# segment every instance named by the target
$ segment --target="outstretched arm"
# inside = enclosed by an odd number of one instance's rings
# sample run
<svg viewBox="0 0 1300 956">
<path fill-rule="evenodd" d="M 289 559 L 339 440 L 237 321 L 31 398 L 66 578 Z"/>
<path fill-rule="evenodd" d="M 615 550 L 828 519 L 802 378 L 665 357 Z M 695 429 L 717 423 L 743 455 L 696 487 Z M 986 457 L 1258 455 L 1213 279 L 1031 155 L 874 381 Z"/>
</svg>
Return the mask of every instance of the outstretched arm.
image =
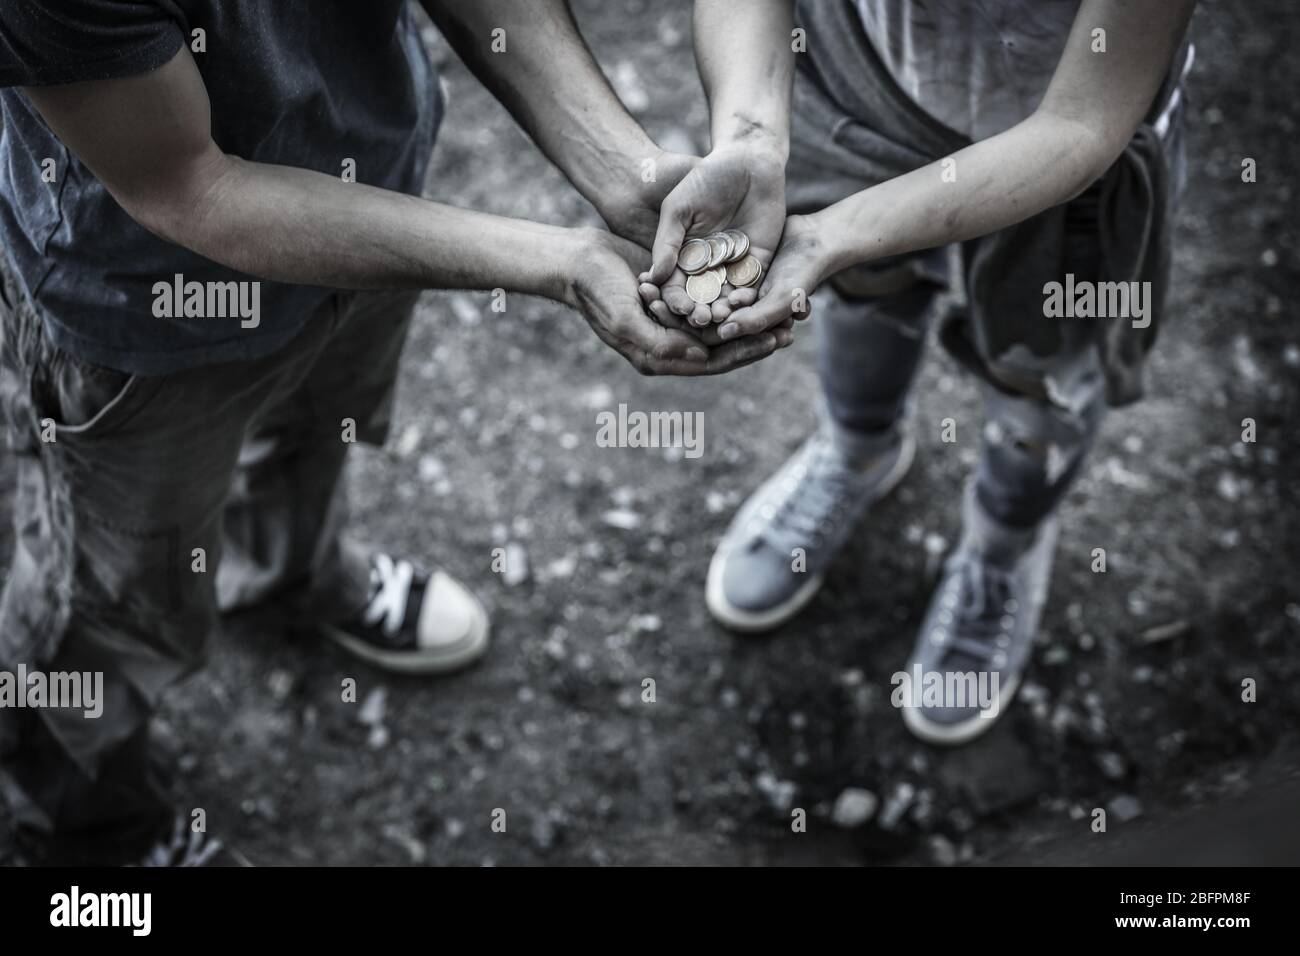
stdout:
<svg viewBox="0 0 1300 956">
<path fill-rule="evenodd" d="M 160 237 L 239 271 L 270 280 L 345 288 L 391 287 L 505 289 L 550 297 L 581 310 L 599 336 L 644 371 L 683 374 L 723 370 L 729 361 L 754 358 L 752 353 L 705 353 L 690 335 L 661 327 L 642 312 L 630 263 L 636 254 L 601 231 L 567 229 L 473 212 L 297 168 L 251 162 L 223 153 L 211 137 L 209 98 L 189 50 L 183 47 L 169 62 L 151 73 L 126 78 L 29 88 L 25 91 L 56 135 L 73 151 L 135 220 Z"/>
<path fill-rule="evenodd" d="M 424 8 L 467 66 L 507 109 L 543 152 L 597 210 L 615 232 L 648 248 L 654 236 L 661 201 L 695 163 L 694 157 L 664 152 L 652 141 L 620 101 L 583 40 L 565 0 L 422 0 Z M 653 161 L 653 179 L 645 176 L 646 161 Z"/>
<path fill-rule="evenodd" d="M 810 216 L 790 218 L 781 250 L 755 305 L 738 310 L 719 332 L 726 339 L 773 326 L 790 316 L 792 307 L 829 276 L 854 264 L 978 237 L 1012 225 L 1077 196 L 1108 169 L 1121 154 L 1152 103 L 1189 24 L 1196 0 L 1163 0 L 1159 3 L 1132 3 L 1125 0 L 1084 0 L 1049 88 L 1035 113 L 1011 129 L 957 152 L 946 168 L 943 160 L 858 193 Z M 1093 30 L 1105 29 L 1107 53 L 1093 53 Z M 956 179 L 943 175 L 945 168 L 955 170 Z"/>
<path fill-rule="evenodd" d="M 661 295 L 669 310 L 702 326 L 728 315 L 725 299 L 711 307 L 693 304 L 683 288 L 686 276 L 674 268 L 684 237 L 732 228 L 742 230 L 751 240 L 750 250 L 766 270 L 773 260 L 785 221 L 785 167 L 789 152 L 790 109 L 794 71 L 792 39 L 793 0 L 696 0 L 694 19 L 696 57 L 711 112 L 712 151 L 668 196 L 663 205 L 652 251 L 652 267 L 644 278 L 643 297 L 652 302 Z"/>
</svg>

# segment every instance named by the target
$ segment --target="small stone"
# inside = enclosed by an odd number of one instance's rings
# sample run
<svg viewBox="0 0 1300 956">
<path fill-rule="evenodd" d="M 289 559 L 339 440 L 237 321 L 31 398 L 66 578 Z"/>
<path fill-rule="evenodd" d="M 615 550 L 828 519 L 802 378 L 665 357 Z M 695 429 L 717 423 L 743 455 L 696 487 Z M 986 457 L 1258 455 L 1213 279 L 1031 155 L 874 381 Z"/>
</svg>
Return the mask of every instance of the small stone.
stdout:
<svg viewBox="0 0 1300 956">
<path fill-rule="evenodd" d="M 1134 590 L 1127 595 L 1127 607 L 1129 612 L 1134 616 L 1144 616 L 1149 610 L 1149 603 L 1143 594 L 1138 591 Z"/>
<path fill-rule="evenodd" d="M 929 847 L 931 858 L 936 865 L 943 866 L 954 866 L 958 861 L 958 853 L 956 847 L 946 838 L 941 835 L 932 835 L 929 841 Z"/>
<path fill-rule="evenodd" d="M 1127 823 L 1141 815 L 1142 809 L 1139 800 L 1134 796 L 1125 794 L 1116 797 L 1110 801 L 1107 808 L 1110 815 L 1122 823 Z"/>
<path fill-rule="evenodd" d="M 419 477 L 424 481 L 430 483 L 437 483 L 446 479 L 446 468 L 435 455 L 427 454 L 419 458 L 418 469 Z"/>
<path fill-rule="evenodd" d="M 1026 703 L 1034 703 L 1045 702 L 1047 699 L 1047 691 L 1043 686 L 1035 683 L 1025 682 L 1020 689 L 1020 700 Z"/>
<path fill-rule="evenodd" d="M 421 430 L 416 424 L 409 424 L 403 430 L 394 447 L 394 452 L 397 457 L 405 459 L 415 452 L 419 446 L 421 438 Z"/>
<path fill-rule="evenodd" d="M 1043 655 L 1043 659 L 1044 663 L 1050 666 L 1058 666 L 1067 663 L 1070 657 L 1068 649 L 1059 645 L 1052 645 Z"/>
<path fill-rule="evenodd" d="M 637 513 L 627 509 L 619 508 L 604 512 L 601 516 L 601 520 L 606 525 L 621 530 L 635 530 L 640 527 L 642 520 L 641 516 Z"/>
<path fill-rule="evenodd" d="M 1230 472 L 1223 472 L 1219 477 L 1216 486 L 1216 491 L 1221 497 L 1230 502 L 1236 502 L 1242 495 L 1242 485 L 1239 479 Z"/>
<path fill-rule="evenodd" d="M 386 707 L 386 688 L 380 686 L 373 689 L 366 695 L 358 715 L 358 719 L 363 725 L 376 726 L 383 723 Z"/>
<path fill-rule="evenodd" d="M 548 817 L 541 817 L 533 821 L 530 831 L 530 838 L 535 848 L 542 852 L 548 851 L 554 846 L 558 833 L 558 826 Z"/>
<path fill-rule="evenodd" d="M 942 565 L 944 555 L 949 547 L 946 539 L 938 534 L 930 533 L 925 536 L 924 547 L 926 553 L 924 575 L 928 578 L 933 578 L 937 576 Z"/>
<path fill-rule="evenodd" d="M 1110 780 L 1121 780 L 1126 774 L 1126 763 L 1119 754 L 1112 752 L 1104 752 L 1096 756 L 1096 761 L 1103 774 Z"/>
<path fill-rule="evenodd" d="M 461 323 L 467 326 L 475 326 L 479 323 L 481 316 L 479 308 L 468 295 L 458 293 L 451 296 L 449 304 L 452 312 Z"/>
<path fill-rule="evenodd" d="M 421 865 L 425 862 L 427 855 L 426 849 L 422 843 L 409 833 L 399 827 L 390 825 L 384 828 L 384 834 L 386 838 L 400 846 L 406 853 L 410 862 L 414 865 Z"/>
<path fill-rule="evenodd" d="M 718 514 L 729 509 L 730 503 L 728 496 L 721 492 L 715 490 L 711 490 L 706 493 L 705 500 L 705 506 L 707 511 L 711 514 Z"/>
<path fill-rule="evenodd" d="M 912 804 L 916 794 L 915 788 L 910 783 L 900 783 L 895 788 L 885 804 L 880 816 L 879 825 L 886 830 L 892 829 L 902 818 Z"/>
<path fill-rule="evenodd" d="M 1141 635 L 1142 641 L 1147 644 L 1154 644 L 1176 639 L 1189 631 L 1191 627 L 1188 621 L 1180 619 L 1169 623 L 1150 627 L 1143 631 Z"/>
<path fill-rule="evenodd" d="M 269 676 L 267 683 L 273 697 L 278 701 L 284 701 L 292 691 L 294 680 L 292 674 L 285 670 L 276 668 Z"/>
<path fill-rule="evenodd" d="M 879 801 L 873 792 L 859 788 L 847 788 L 837 797 L 831 814 L 832 822 L 841 828 L 852 829 L 865 825 L 874 816 Z"/>
<path fill-rule="evenodd" d="M 584 404 L 588 409 L 597 410 L 604 410 L 613 400 L 614 396 L 612 390 L 606 385 L 602 383 L 595 386 L 585 392 L 582 398 Z"/>
<path fill-rule="evenodd" d="M 548 578 L 563 579 L 571 577 L 576 569 L 577 557 L 570 555 L 551 561 L 546 567 L 545 573 Z"/>
<path fill-rule="evenodd" d="M 928 555 L 935 556 L 941 556 L 946 552 L 948 544 L 946 539 L 941 535 L 934 533 L 925 534 L 924 543 L 924 548 Z"/>
<path fill-rule="evenodd" d="M 796 785 L 792 782 L 778 779 L 769 772 L 765 771 L 758 775 L 754 782 L 755 789 L 766 797 L 768 803 L 774 810 L 783 815 L 788 814 L 793 804 L 796 792 Z"/>
<path fill-rule="evenodd" d="M 519 586 L 527 582 L 531 576 L 528 555 L 526 549 L 521 543 L 512 541 L 505 546 L 505 565 L 503 577 L 504 583 L 509 587 Z"/>
</svg>

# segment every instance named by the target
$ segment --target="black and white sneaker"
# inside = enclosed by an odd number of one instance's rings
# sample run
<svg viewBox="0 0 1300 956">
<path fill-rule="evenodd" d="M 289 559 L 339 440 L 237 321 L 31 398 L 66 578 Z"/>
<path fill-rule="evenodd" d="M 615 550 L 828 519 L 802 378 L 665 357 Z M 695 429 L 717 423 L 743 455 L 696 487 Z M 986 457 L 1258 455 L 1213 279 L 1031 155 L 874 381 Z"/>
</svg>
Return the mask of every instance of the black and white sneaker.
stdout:
<svg viewBox="0 0 1300 956">
<path fill-rule="evenodd" d="M 380 668 L 407 674 L 441 674 L 463 669 L 483 656 L 488 646 L 489 616 L 480 602 L 468 589 L 443 571 L 424 572 L 409 561 L 378 552 L 372 556 L 370 591 L 366 606 L 355 620 L 323 626 L 326 634 L 351 653 Z"/>
</svg>

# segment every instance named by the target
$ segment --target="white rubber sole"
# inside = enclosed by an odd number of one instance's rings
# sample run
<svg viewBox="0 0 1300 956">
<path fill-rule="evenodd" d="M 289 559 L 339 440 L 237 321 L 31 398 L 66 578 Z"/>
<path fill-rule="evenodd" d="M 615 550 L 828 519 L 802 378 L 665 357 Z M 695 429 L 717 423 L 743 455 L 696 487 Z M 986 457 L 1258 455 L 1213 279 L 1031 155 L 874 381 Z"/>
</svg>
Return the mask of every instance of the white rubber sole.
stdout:
<svg viewBox="0 0 1300 956">
<path fill-rule="evenodd" d="M 323 624 L 321 632 L 350 653 L 373 666 L 390 672 L 412 675 L 434 675 L 451 673 L 466 668 L 484 656 L 489 645 L 490 623 L 486 610 L 480 604 L 473 625 L 465 640 L 449 647 L 427 649 L 416 651 L 388 651 L 376 648 L 337 628 Z"/>
<path fill-rule="evenodd" d="M 816 575 L 810 578 L 785 602 L 764 611 L 746 611 L 730 603 L 723 592 L 722 583 L 722 566 L 725 561 L 725 555 L 720 548 L 711 562 L 706 583 L 706 603 L 711 614 L 720 623 L 731 630 L 742 633 L 754 634 L 769 631 L 792 619 L 819 591 L 824 580 L 824 575 Z"/>
<path fill-rule="evenodd" d="M 912 707 L 901 708 L 904 725 L 918 738 L 927 743 L 943 746 L 958 746 L 969 742 L 988 732 L 1005 714 L 1007 708 L 1013 701 L 1020 682 L 1018 675 L 1006 687 L 1000 688 L 998 696 L 998 708 L 996 717 L 985 717 L 978 715 L 956 724 L 940 724 L 929 720 L 922 713 L 920 708 Z"/>
<path fill-rule="evenodd" d="M 723 588 L 723 569 L 730 549 L 723 543 L 715 552 L 709 566 L 706 583 L 706 604 L 711 614 L 720 624 L 738 633 L 755 634 L 772 630 L 791 620 L 819 591 L 824 581 L 824 574 L 818 574 L 811 577 L 784 602 L 762 611 L 752 611 L 737 607 L 726 598 Z M 880 491 L 870 504 L 873 505 L 887 497 L 901 481 L 914 461 L 916 449 L 915 439 L 909 434 L 905 434 L 898 460 L 888 474 L 882 479 Z"/>
</svg>

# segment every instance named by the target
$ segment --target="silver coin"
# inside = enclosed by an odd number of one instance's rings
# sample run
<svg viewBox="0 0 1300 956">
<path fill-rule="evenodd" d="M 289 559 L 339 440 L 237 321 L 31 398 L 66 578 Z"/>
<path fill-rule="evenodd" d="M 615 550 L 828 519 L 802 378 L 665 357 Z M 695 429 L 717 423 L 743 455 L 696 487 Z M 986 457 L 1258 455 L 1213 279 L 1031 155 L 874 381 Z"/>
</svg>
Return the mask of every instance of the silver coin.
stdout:
<svg viewBox="0 0 1300 956">
<path fill-rule="evenodd" d="M 679 252 L 678 265 L 686 274 L 694 274 L 711 267 L 712 247 L 705 240 L 696 238 L 688 240 L 683 244 Z"/>
<path fill-rule="evenodd" d="M 707 268 L 714 268 L 720 265 L 724 262 L 728 251 L 731 245 L 730 241 L 721 236 L 712 236 L 705 238 L 710 250 L 710 256 L 707 263 Z"/>
<path fill-rule="evenodd" d="M 727 245 L 726 257 L 724 259 L 724 263 L 732 259 L 735 252 L 735 236 L 732 231 L 728 230 L 716 234 L 717 238 L 724 240 Z"/>
<path fill-rule="evenodd" d="M 713 271 L 709 271 L 690 276 L 686 283 L 686 292 L 691 299 L 698 303 L 708 305 L 717 299 L 721 293 L 722 283 Z"/>
<path fill-rule="evenodd" d="M 734 230 L 727 230 L 724 234 L 733 241 L 733 246 L 732 253 L 726 261 L 733 262 L 741 259 L 748 253 L 750 246 L 750 241 L 748 236 L 742 231 L 733 229 Z"/>
<path fill-rule="evenodd" d="M 750 287 L 758 283 L 762 276 L 762 267 L 760 262 L 751 255 L 727 266 L 727 281 L 736 289 Z"/>
</svg>

